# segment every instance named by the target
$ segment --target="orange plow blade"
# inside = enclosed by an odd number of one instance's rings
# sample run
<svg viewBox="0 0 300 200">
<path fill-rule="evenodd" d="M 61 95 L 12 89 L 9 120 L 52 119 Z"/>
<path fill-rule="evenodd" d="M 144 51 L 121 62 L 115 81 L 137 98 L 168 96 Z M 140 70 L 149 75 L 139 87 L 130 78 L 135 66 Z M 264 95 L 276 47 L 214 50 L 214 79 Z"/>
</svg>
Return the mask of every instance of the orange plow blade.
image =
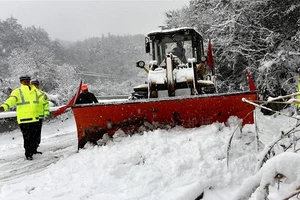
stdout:
<svg viewBox="0 0 300 200">
<path fill-rule="evenodd" d="M 178 125 L 187 128 L 192 128 L 217 122 L 226 122 L 230 116 L 236 116 L 243 120 L 243 124 L 254 124 L 253 111 L 255 107 L 242 101 L 242 97 L 251 100 L 257 100 L 257 93 L 253 91 L 247 92 L 224 94 L 216 94 L 196 96 L 186 97 L 177 97 L 161 99 L 148 99 L 116 102 L 112 102 L 95 104 L 76 105 L 72 107 L 77 127 L 78 137 L 78 147 L 81 148 L 88 142 L 96 143 L 103 135 L 107 133 L 112 136 L 116 131 L 120 129 L 127 133 L 131 133 L 158 128 L 173 127 Z"/>
</svg>

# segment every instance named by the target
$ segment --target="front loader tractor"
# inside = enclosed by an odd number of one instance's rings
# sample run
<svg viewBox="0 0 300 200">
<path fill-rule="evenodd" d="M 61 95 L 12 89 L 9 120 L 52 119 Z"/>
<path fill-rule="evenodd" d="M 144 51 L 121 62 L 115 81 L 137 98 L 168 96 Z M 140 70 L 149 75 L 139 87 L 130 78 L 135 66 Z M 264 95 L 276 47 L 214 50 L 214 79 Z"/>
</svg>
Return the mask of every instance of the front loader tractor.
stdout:
<svg viewBox="0 0 300 200">
<path fill-rule="evenodd" d="M 145 98 L 155 98 L 194 95 L 208 93 L 215 93 L 215 79 L 211 69 L 205 65 L 206 60 L 206 56 L 204 56 L 203 39 L 201 35 L 193 28 L 183 27 L 185 28 L 180 28 L 156 31 L 150 32 L 145 39 L 145 45 L 146 53 L 150 53 L 152 58 L 147 68 L 144 61 L 139 61 L 136 63 L 137 67 L 142 68 L 148 73 L 148 79 L 146 83 L 135 87 L 131 97 L 132 99 Z"/>
<path fill-rule="evenodd" d="M 152 54 L 152 59 L 146 68 L 145 61 L 137 61 L 137 67 L 145 69 L 148 74 L 148 79 L 146 83 L 134 88 L 134 91 L 129 100 L 102 102 L 95 104 L 80 104 L 72 106 L 72 110 L 74 114 L 77 128 L 78 140 L 78 147 L 81 148 L 88 142 L 96 143 L 106 134 L 112 136 L 117 132 L 122 131 L 128 134 L 161 128 L 169 129 L 170 127 L 181 126 L 185 128 L 193 128 L 209 124 L 216 122 L 225 124 L 232 115 L 244 120 L 242 124 L 254 124 L 253 110 L 256 108 L 251 104 L 245 103 L 242 99 L 253 101 L 257 100 L 257 92 L 254 90 L 230 93 L 224 93 L 210 94 L 215 92 L 214 76 L 212 68 L 206 66 L 206 60 L 203 49 L 203 40 L 200 34 L 192 28 L 176 28 L 178 29 L 162 30 L 149 33 L 145 40 L 146 52 Z"/>
</svg>

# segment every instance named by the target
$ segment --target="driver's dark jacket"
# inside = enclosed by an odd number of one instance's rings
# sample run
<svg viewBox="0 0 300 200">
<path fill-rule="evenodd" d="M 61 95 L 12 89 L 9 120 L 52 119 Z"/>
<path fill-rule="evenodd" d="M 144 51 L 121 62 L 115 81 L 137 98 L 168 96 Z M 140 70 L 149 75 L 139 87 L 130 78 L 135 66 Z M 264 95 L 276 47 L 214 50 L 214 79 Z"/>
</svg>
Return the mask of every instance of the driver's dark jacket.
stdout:
<svg viewBox="0 0 300 200">
<path fill-rule="evenodd" d="M 94 103 L 98 103 L 98 101 L 94 94 L 90 92 L 86 92 L 88 93 L 81 93 L 78 97 L 75 103 L 76 104 L 85 104 Z"/>
</svg>

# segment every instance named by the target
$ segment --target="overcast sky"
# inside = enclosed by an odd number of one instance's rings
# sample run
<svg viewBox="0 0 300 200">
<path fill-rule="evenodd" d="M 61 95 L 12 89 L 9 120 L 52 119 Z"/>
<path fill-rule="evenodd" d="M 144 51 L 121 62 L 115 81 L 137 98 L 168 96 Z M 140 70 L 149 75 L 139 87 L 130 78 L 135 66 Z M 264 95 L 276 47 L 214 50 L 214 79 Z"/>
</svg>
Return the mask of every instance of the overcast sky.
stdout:
<svg viewBox="0 0 300 200">
<path fill-rule="evenodd" d="M 180 8 L 189 3 L 189 0 L 165 0 L 161 1 L 155 0 L 139 0 L 131 1 L 127 0 L 99 1 L 4 1 L 0 0 L 0 19 L 3 21 L 12 16 L 17 19 L 19 23 L 25 27 L 34 26 L 43 28 L 48 32 L 51 39 L 60 39 L 73 41 L 80 40 L 93 36 L 100 37 L 109 33 L 121 35 L 128 34 L 141 34 L 145 35 L 150 31 L 158 29 L 158 26 L 163 25 L 165 20 L 164 12 Z"/>
</svg>

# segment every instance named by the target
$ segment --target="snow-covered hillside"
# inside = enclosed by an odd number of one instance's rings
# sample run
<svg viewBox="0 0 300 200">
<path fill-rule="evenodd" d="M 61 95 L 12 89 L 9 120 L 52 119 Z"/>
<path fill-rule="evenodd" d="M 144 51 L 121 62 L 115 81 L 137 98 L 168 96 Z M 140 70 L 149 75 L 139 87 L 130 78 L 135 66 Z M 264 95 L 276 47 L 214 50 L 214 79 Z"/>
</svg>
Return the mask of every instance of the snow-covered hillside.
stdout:
<svg viewBox="0 0 300 200">
<path fill-rule="evenodd" d="M 263 142 L 268 143 L 283 130 L 295 125 L 295 120 L 282 115 L 270 116 L 264 116 L 256 110 L 256 125 L 246 125 L 241 132 L 237 129 L 231 145 L 229 164 L 227 168 L 226 150 L 230 136 L 236 129 L 240 120 L 232 117 L 227 124 L 219 123 L 186 130 L 179 126 L 169 130 L 157 130 L 126 137 L 121 134 L 113 140 L 109 140 L 105 146 L 96 146 L 86 145 L 85 149 L 77 150 L 77 139 L 75 122 L 71 112 L 66 113 L 51 121 L 44 124 L 40 149 L 44 154 L 34 156 L 34 161 L 29 161 L 24 159 L 23 141 L 19 130 L 0 134 L 0 199 L 11 200 L 48 200 L 52 199 L 63 200 L 154 200 L 162 199 L 167 200 L 193 200 L 200 197 L 204 190 L 203 200 L 231 200 L 245 179 L 253 175 L 259 154 L 255 135 L 257 131 Z M 277 184 L 271 188 L 270 200 L 276 200 L 286 196 L 287 186 L 283 182 L 277 191 Z M 264 146 L 261 142 L 260 152 Z M 257 199 L 253 195 L 252 200 Z"/>
</svg>

